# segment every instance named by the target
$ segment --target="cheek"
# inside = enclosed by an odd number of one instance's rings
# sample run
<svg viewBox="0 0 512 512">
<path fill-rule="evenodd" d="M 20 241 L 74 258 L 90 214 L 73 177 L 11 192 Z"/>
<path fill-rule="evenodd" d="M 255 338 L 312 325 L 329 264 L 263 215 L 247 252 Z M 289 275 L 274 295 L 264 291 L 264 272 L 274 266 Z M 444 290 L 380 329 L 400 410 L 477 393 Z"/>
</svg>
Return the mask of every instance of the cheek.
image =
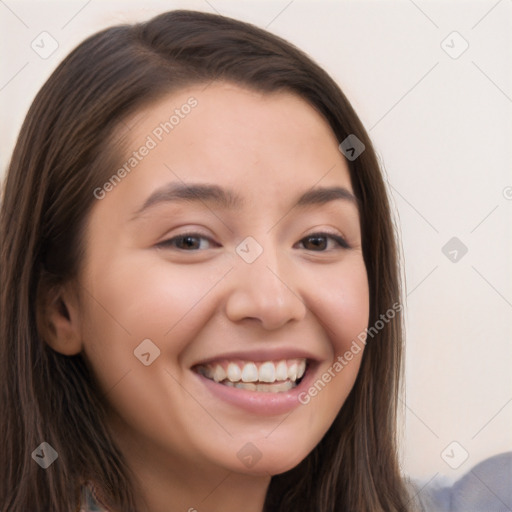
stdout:
<svg viewBox="0 0 512 512">
<path fill-rule="evenodd" d="M 186 348 L 208 321 L 215 310 L 211 292 L 231 267 L 228 262 L 220 262 L 216 265 L 178 266 L 161 259 L 143 257 L 141 253 L 137 257 L 103 258 L 116 263 L 90 267 L 85 284 L 89 292 L 84 311 L 85 324 L 83 330 L 84 350 L 109 404 L 125 422 L 154 439 L 161 439 L 171 419 L 175 420 L 185 411 L 190 409 L 190 398 L 176 383 L 182 380 L 184 370 L 179 360 Z M 179 445 L 188 434 L 179 421 L 174 423 L 173 435 L 167 433 Z M 204 424 L 204 410 L 195 413 Z M 149 353 L 149 366 L 143 363 L 145 353 Z"/>
<path fill-rule="evenodd" d="M 317 289 L 316 293 L 311 296 L 311 308 L 314 314 L 321 322 L 325 329 L 327 335 L 330 339 L 333 352 L 332 357 L 336 357 L 349 349 L 353 340 L 357 340 L 358 336 L 367 328 L 369 317 L 369 293 L 366 269 L 362 258 L 356 254 L 343 262 L 339 269 L 315 269 L 314 278 L 311 283 L 311 289 Z"/>
<path fill-rule="evenodd" d="M 168 361 L 175 362 L 189 341 L 207 320 L 211 312 L 204 307 L 207 302 L 206 298 L 209 292 L 230 268 L 228 263 L 208 267 L 203 265 L 181 267 L 153 257 L 149 254 L 126 255 L 121 258 L 97 258 L 108 263 L 90 267 L 84 281 L 86 303 L 84 309 L 83 339 L 86 353 L 107 390 L 130 370 L 139 369 L 142 364 L 135 354 L 143 341 L 149 339 L 155 346 L 150 345 L 151 358 L 159 352 Z"/>
<path fill-rule="evenodd" d="M 329 340 L 330 353 L 320 367 L 316 379 L 302 398 L 305 407 L 309 407 L 316 412 L 310 416 L 310 425 L 329 427 L 341 408 L 353 386 L 358 374 L 364 349 L 363 337 L 369 321 L 369 293 L 366 269 L 362 257 L 354 257 L 342 264 L 337 272 L 333 268 L 316 269 L 314 277 L 310 282 L 311 288 L 317 290 L 316 294 L 309 293 L 310 302 L 308 306 L 323 328 Z"/>
</svg>

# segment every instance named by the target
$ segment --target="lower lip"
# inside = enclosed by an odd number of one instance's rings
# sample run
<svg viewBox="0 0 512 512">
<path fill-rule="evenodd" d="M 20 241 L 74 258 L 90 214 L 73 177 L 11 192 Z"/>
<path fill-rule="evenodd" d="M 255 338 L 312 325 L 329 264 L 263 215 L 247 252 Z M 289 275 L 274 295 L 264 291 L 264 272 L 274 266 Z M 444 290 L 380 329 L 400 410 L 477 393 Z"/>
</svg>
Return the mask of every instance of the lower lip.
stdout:
<svg viewBox="0 0 512 512">
<path fill-rule="evenodd" d="M 314 377 L 314 369 L 310 367 L 299 384 L 290 390 L 285 392 L 262 392 L 246 390 L 228 386 L 218 383 L 203 376 L 195 372 L 193 372 L 214 396 L 236 407 L 252 413 L 263 415 L 277 415 L 286 413 L 303 404 L 299 400 L 299 395 L 307 388 Z"/>
</svg>

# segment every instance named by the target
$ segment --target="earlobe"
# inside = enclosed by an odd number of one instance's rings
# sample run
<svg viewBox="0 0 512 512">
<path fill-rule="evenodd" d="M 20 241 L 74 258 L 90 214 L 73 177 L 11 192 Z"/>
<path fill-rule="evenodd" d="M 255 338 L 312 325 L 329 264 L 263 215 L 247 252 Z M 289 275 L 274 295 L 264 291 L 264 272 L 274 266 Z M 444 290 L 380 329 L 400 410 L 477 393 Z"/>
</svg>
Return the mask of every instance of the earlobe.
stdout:
<svg viewBox="0 0 512 512">
<path fill-rule="evenodd" d="M 37 320 L 39 333 L 44 341 L 54 350 L 64 355 L 77 355 L 82 349 L 81 331 L 80 329 L 78 301 L 76 297 L 73 293 L 70 286 L 62 285 L 50 288 L 41 287 L 38 294 L 38 303 Z"/>
</svg>

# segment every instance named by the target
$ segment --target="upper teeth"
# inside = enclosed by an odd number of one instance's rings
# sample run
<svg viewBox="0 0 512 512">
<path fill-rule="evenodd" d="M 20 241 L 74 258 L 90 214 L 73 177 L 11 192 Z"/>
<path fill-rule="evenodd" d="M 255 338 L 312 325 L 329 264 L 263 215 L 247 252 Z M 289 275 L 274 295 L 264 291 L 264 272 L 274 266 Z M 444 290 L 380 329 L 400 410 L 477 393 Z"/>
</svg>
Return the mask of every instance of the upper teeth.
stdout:
<svg viewBox="0 0 512 512">
<path fill-rule="evenodd" d="M 289 380 L 293 382 L 300 378 L 304 375 L 306 367 L 306 359 L 294 359 L 292 360 L 282 360 L 278 362 L 268 361 L 262 363 L 250 362 L 241 363 L 231 362 L 218 363 L 203 365 L 199 367 L 200 373 L 216 382 L 227 380 L 231 382 L 243 382 L 247 383 L 258 382 L 272 383 L 278 381 L 284 381 Z"/>
</svg>

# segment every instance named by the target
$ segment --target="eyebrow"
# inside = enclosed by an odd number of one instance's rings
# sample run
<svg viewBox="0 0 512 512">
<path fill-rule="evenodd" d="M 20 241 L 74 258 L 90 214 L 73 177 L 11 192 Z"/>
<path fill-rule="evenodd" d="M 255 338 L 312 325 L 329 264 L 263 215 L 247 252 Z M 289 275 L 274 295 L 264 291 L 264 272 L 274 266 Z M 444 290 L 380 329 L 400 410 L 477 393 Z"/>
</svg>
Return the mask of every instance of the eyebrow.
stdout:
<svg viewBox="0 0 512 512">
<path fill-rule="evenodd" d="M 198 202 L 209 203 L 225 209 L 240 210 L 244 204 L 244 199 L 231 189 L 226 189 L 214 184 L 171 183 L 154 191 L 146 200 L 142 206 L 134 214 L 133 218 L 140 216 L 143 212 L 158 204 L 173 202 Z M 347 188 L 337 186 L 335 187 L 319 187 L 313 188 L 307 191 L 300 196 L 293 207 L 303 208 L 314 205 L 322 205 L 336 200 L 340 200 L 352 203 L 357 207 L 358 203 L 357 198 Z"/>
</svg>

